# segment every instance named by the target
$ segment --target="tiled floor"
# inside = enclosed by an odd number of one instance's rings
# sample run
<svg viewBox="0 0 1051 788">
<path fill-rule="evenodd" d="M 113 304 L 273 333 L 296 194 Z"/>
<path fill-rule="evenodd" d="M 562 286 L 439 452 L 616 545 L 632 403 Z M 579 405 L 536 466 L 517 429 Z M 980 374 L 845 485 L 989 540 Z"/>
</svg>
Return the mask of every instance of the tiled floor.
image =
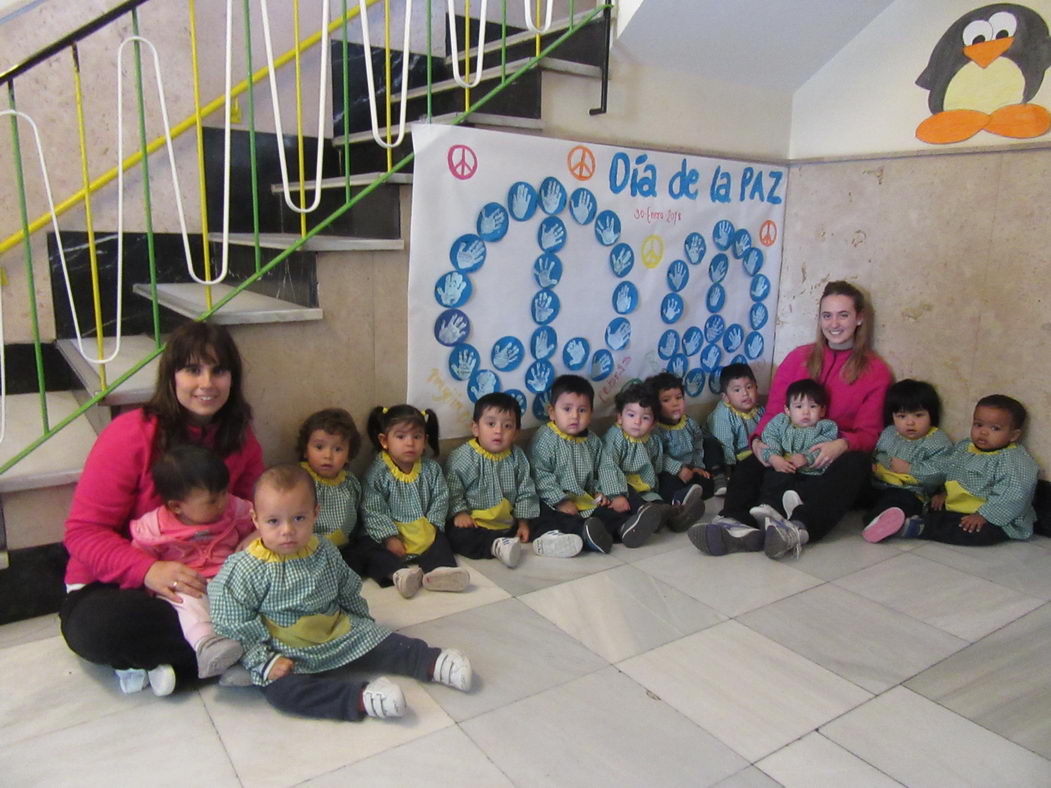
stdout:
<svg viewBox="0 0 1051 788">
<path fill-rule="evenodd" d="M 366 594 L 377 618 L 436 645 L 458 646 L 472 656 L 477 686 L 468 694 L 400 678 L 411 710 L 402 721 L 320 722 L 284 716 L 269 708 L 255 689 L 223 689 L 211 683 L 164 698 L 120 695 L 110 671 L 78 661 L 64 646 L 53 616 L 0 628 L 0 785 L 346 785 L 722 785 L 1051 785 L 1051 539 L 972 550 L 918 542 L 864 543 L 855 520 L 848 520 L 826 542 L 805 551 L 801 559 L 773 562 L 758 554 L 711 558 L 698 553 L 682 535 L 660 534 L 642 548 L 561 560 L 528 556 L 515 571 L 491 561 L 469 561 L 475 584 L 463 595 L 423 593 L 409 602 L 367 583 Z"/>
</svg>

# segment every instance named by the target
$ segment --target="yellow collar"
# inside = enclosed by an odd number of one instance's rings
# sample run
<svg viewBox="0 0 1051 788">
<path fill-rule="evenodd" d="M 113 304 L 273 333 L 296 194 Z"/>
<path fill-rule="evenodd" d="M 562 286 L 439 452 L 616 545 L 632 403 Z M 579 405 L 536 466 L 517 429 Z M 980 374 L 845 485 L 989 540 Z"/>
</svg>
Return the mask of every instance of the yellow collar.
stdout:
<svg viewBox="0 0 1051 788">
<path fill-rule="evenodd" d="M 485 449 L 478 443 L 477 439 L 473 439 L 468 442 L 468 445 L 477 453 L 488 460 L 495 461 L 500 461 L 506 459 L 511 453 L 511 449 L 506 449 L 499 453 L 492 453 Z"/>
<path fill-rule="evenodd" d="M 390 456 L 388 452 L 382 451 L 380 455 L 382 459 L 394 477 L 399 481 L 406 483 L 411 483 L 416 481 L 419 476 L 422 466 L 422 460 L 417 460 L 410 473 L 406 473 L 401 470 Z"/>
<path fill-rule="evenodd" d="M 647 433 L 646 437 L 642 439 L 636 438 L 630 435 L 625 432 L 622 426 L 618 425 L 618 427 L 622 433 L 623 437 L 628 441 L 632 443 L 643 444 L 648 442 L 652 433 Z"/>
<path fill-rule="evenodd" d="M 750 420 L 754 419 L 759 408 L 758 406 L 749 411 L 744 412 L 737 409 L 729 403 L 724 403 L 727 408 L 744 420 Z"/>
<path fill-rule="evenodd" d="M 580 443 L 586 442 L 587 438 L 579 435 L 575 436 L 569 435 L 558 428 L 554 421 L 549 421 L 548 426 L 556 435 L 565 440 Z"/>
<path fill-rule="evenodd" d="M 255 539 L 245 548 L 247 552 L 256 558 L 266 562 L 278 563 L 310 556 L 318 549 L 319 543 L 316 535 L 312 535 L 304 547 L 292 554 L 284 555 L 274 552 L 265 546 L 260 538 Z"/>
<path fill-rule="evenodd" d="M 331 479 L 323 477 L 316 473 L 311 467 L 307 461 L 301 461 L 299 465 L 305 469 L 315 482 L 329 486 L 337 486 L 341 484 L 345 481 L 347 473 L 345 469 L 341 469 L 338 475 Z"/>
<path fill-rule="evenodd" d="M 973 442 L 969 442 L 967 449 L 970 453 L 981 455 L 990 455 L 1011 449 L 1017 448 L 1017 443 L 1013 442 L 999 449 L 991 450 L 983 450 L 975 446 Z"/>
<path fill-rule="evenodd" d="M 686 425 L 688 416 L 685 413 L 676 424 L 659 424 L 663 429 L 670 430 L 678 430 L 683 429 Z"/>
</svg>

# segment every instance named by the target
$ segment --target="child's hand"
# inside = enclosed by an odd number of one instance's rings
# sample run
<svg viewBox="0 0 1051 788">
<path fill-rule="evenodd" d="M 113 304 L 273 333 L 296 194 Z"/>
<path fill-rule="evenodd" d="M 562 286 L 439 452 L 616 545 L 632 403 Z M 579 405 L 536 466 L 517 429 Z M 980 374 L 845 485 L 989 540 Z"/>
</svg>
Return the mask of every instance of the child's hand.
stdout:
<svg viewBox="0 0 1051 788">
<path fill-rule="evenodd" d="M 973 513 L 962 518 L 960 522 L 960 526 L 965 532 L 972 533 L 978 533 L 988 523 L 987 519 L 983 516 L 977 513 Z"/>
<path fill-rule="evenodd" d="M 579 509 L 573 501 L 568 500 L 564 500 L 555 507 L 560 512 L 573 516 L 579 514 Z"/>
<path fill-rule="evenodd" d="M 529 520 L 521 519 L 518 522 L 516 537 L 520 542 L 525 543 L 529 542 L 530 532 Z"/>
<path fill-rule="evenodd" d="M 609 505 L 614 511 L 621 513 L 626 513 L 630 511 L 630 504 L 626 496 L 622 495 L 618 495 L 611 499 Z"/>
<path fill-rule="evenodd" d="M 277 658 L 274 662 L 265 678 L 269 680 L 276 680 L 291 674 L 294 668 L 294 663 L 291 659 L 282 656 Z"/>
<path fill-rule="evenodd" d="M 404 558 L 407 554 L 405 546 L 401 539 L 395 536 L 385 540 L 384 545 L 391 553 L 400 558 Z"/>
<path fill-rule="evenodd" d="M 680 470 L 677 474 L 678 478 L 683 482 L 688 482 L 692 479 L 694 474 L 692 469 L 684 464 Z"/>
<path fill-rule="evenodd" d="M 477 524 L 466 510 L 455 515 L 453 519 L 454 526 L 461 528 L 477 527 Z"/>
<path fill-rule="evenodd" d="M 780 455 L 772 455 L 769 460 L 769 466 L 775 470 L 782 473 L 794 473 L 796 470 L 796 466 L 786 458 Z"/>
<path fill-rule="evenodd" d="M 760 462 L 763 466 L 770 467 L 770 463 L 763 460 L 763 452 L 770 447 L 767 444 L 758 438 L 752 440 L 751 446 L 753 454 Z"/>
<path fill-rule="evenodd" d="M 946 498 L 947 497 L 945 493 L 937 493 L 931 497 L 930 504 L 930 509 L 935 510 L 940 510 L 944 509 Z"/>
<path fill-rule="evenodd" d="M 711 479 L 711 473 L 705 469 L 699 468 L 693 468 L 693 473 L 695 477 L 707 478 Z"/>
<path fill-rule="evenodd" d="M 911 471 L 911 464 L 908 462 L 898 457 L 891 458 L 889 469 L 894 473 L 909 474 Z"/>
<path fill-rule="evenodd" d="M 796 453 L 791 455 L 786 459 L 797 469 L 806 467 L 810 464 L 806 456 L 801 453 Z"/>
<path fill-rule="evenodd" d="M 597 491 L 593 496 L 596 506 L 604 506 L 608 507 L 610 504 L 610 499 L 606 497 L 603 493 Z"/>
</svg>

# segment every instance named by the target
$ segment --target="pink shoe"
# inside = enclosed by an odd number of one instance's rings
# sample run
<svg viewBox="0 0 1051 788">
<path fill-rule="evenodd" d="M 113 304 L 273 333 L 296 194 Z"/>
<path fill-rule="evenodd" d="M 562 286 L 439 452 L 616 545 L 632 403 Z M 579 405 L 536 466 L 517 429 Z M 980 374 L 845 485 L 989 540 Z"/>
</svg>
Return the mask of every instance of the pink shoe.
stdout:
<svg viewBox="0 0 1051 788">
<path fill-rule="evenodd" d="M 871 521 L 865 528 L 862 535 L 865 540 L 871 543 L 878 543 L 889 537 L 896 535 L 901 529 L 905 520 L 905 515 L 902 509 L 897 507 L 892 507 L 885 510 Z"/>
</svg>

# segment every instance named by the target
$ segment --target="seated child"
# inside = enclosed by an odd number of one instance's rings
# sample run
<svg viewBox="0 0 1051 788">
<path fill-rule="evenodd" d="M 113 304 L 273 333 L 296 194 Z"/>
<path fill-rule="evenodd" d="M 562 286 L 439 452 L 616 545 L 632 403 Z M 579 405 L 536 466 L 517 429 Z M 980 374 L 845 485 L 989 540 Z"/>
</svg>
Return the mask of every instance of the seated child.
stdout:
<svg viewBox="0 0 1051 788">
<path fill-rule="evenodd" d="M 663 464 L 658 475 L 660 496 L 666 501 L 677 504 L 682 501 L 690 485 L 700 485 L 704 499 L 712 498 L 715 488 L 711 473 L 706 469 L 703 431 L 696 421 L 686 414 L 685 395 L 682 379 L 665 371 L 649 378 L 645 382 L 654 392 L 659 402 L 658 431 L 663 447 Z"/>
<path fill-rule="evenodd" d="M 539 500 L 525 453 L 512 443 L 520 426 L 520 408 L 516 399 L 508 394 L 496 392 L 484 395 L 475 404 L 471 428 L 474 438 L 451 452 L 446 464 L 446 478 L 449 490 L 451 525 L 446 527 L 446 534 L 454 552 L 473 558 L 497 558 L 508 567 L 515 568 L 521 559 L 521 544 L 530 540 L 529 520 L 539 515 Z M 576 539 L 575 555 L 580 549 L 580 540 Z"/>
<path fill-rule="evenodd" d="M 229 472 L 225 463 L 209 449 L 198 445 L 178 445 L 168 450 L 151 468 L 154 486 L 165 504 L 129 523 L 130 533 L 135 547 L 160 561 L 175 561 L 195 570 L 204 578 L 212 578 L 218 573 L 226 557 L 240 549 L 248 537 L 255 535 L 250 503 L 228 493 Z M 208 596 L 194 597 L 184 592 L 167 600 L 175 607 L 185 639 L 196 651 L 200 679 L 217 676 L 236 663 L 243 652 L 238 641 L 216 635 L 212 624 Z M 156 694 L 169 694 L 174 687 L 174 672 L 165 680 L 151 673 L 150 684 Z M 141 670 L 120 674 L 122 686 L 136 679 Z"/>
<path fill-rule="evenodd" d="M 437 416 L 432 412 L 423 413 L 411 405 L 403 404 L 388 408 L 376 407 L 368 415 L 367 434 L 379 453 L 367 472 L 363 489 L 362 515 L 367 539 L 361 543 L 365 573 L 382 586 L 394 585 L 403 598 L 412 598 L 421 587 L 434 591 L 464 591 L 471 577 L 466 569 L 458 566 L 444 529 L 448 510 L 448 489 L 440 464 L 424 455 L 428 442 L 437 457 L 439 449 Z"/>
<path fill-rule="evenodd" d="M 360 435 L 350 414 L 342 408 L 329 408 L 314 413 L 308 417 L 300 427 L 297 440 L 297 452 L 301 458 L 300 464 L 313 479 L 320 512 L 315 522 L 315 533 L 328 539 L 346 555 L 353 537 L 358 518 L 358 507 L 361 496 L 361 484 L 347 469 L 350 460 L 357 455 L 361 442 Z"/>
<path fill-rule="evenodd" d="M 886 425 L 879 438 L 875 449 L 871 489 L 867 497 L 872 504 L 864 520 L 870 525 L 877 525 L 873 530 L 866 529 L 863 534 L 867 540 L 880 531 L 877 521 L 887 510 L 900 509 L 904 518 L 922 514 L 924 508 L 939 485 L 922 485 L 912 474 L 896 472 L 890 469 L 895 458 L 911 464 L 924 462 L 952 450 L 953 443 L 944 432 L 938 429 L 941 403 L 936 390 L 928 383 L 911 379 L 905 379 L 894 384 L 887 390 L 884 408 L 884 421 Z M 896 512 L 887 516 L 896 519 Z"/>
<path fill-rule="evenodd" d="M 298 465 L 281 465 L 266 470 L 256 483 L 252 515 L 261 535 L 243 551 L 230 557 L 213 583 L 212 608 L 217 631 L 239 641 L 245 650 L 241 661 L 270 704 L 283 711 L 318 718 L 356 721 L 365 717 L 400 717 L 406 708 L 402 690 L 385 676 L 364 684 L 325 674 L 342 667 L 365 671 L 390 671 L 468 691 L 473 680 L 470 662 L 460 651 L 435 649 L 423 641 L 398 634 L 374 622 L 360 593 L 361 579 L 348 568 L 333 544 L 313 532 L 318 510 L 312 478 Z"/>
<path fill-rule="evenodd" d="M 610 553 L 615 538 L 629 547 L 639 547 L 657 528 L 663 519 L 659 509 L 645 503 L 629 489 L 624 476 L 605 452 L 602 440 L 588 429 L 592 416 L 594 391 L 588 380 L 576 375 L 561 375 L 551 385 L 548 415 L 550 421 L 535 431 L 530 448 L 531 465 L 541 503 L 541 511 L 533 532 L 537 537 L 554 532 L 579 536 L 588 549 L 602 553 Z"/>
<path fill-rule="evenodd" d="M 757 383 L 751 367 L 745 363 L 732 363 L 722 369 L 719 380 L 721 400 L 707 418 L 706 425 L 708 430 L 719 442 L 722 448 L 727 475 L 731 475 L 735 465 L 752 454 L 750 437 L 755 431 L 765 411 L 764 407 L 760 405 Z M 725 494 L 725 485 L 715 490 L 716 495 Z"/>
<path fill-rule="evenodd" d="M 1035 514 L 1032 504 L 1038 473 L 1037 465 L 1024 447 L 1018 444 L 1027 416 L 1025 407 L 1013 398 L 1003 395 L 990 395 L 979 400 L 974 411 L 969 439 L 958 442 L 952 451 L 913 463 L 897 458 L 891 461 L 890 471 L 912 475 L 922 484 L 944 484 L 944 492 L 934 497 L 926 514 L 907 518 L 901 508 L 893 507 L 865 529 L 864 536 L 867 541 L 878 542 L 890 536 L 915 537 L 952 544 L 977 546 L 994 544 L 1009 539 L 1028 539 L 1033 533 Z"/>
<path fill-rule="evenodd" d="M 672 506 L 664 502 L 658 491 L 657 469 L 663 466 L 663 446 L 658 436 L 651 434 L 656 422 L 655 412 L 660 408 L 652 389 L 644 384 L 639 383 L 627 386 L 615 396 L 615 405 L 617 412 L 616 423 L 606 433 L 603 439 L 607 453 L 624 474 L 630 488 L 643 500 L 659 505 L 662 516 L 662 525 L 666 524 L 673 532 L 683 532 L 700 519 L 705 509 L 702 489 L 694 484 L 689 486 L 681 504 Z"/>
</svg>

